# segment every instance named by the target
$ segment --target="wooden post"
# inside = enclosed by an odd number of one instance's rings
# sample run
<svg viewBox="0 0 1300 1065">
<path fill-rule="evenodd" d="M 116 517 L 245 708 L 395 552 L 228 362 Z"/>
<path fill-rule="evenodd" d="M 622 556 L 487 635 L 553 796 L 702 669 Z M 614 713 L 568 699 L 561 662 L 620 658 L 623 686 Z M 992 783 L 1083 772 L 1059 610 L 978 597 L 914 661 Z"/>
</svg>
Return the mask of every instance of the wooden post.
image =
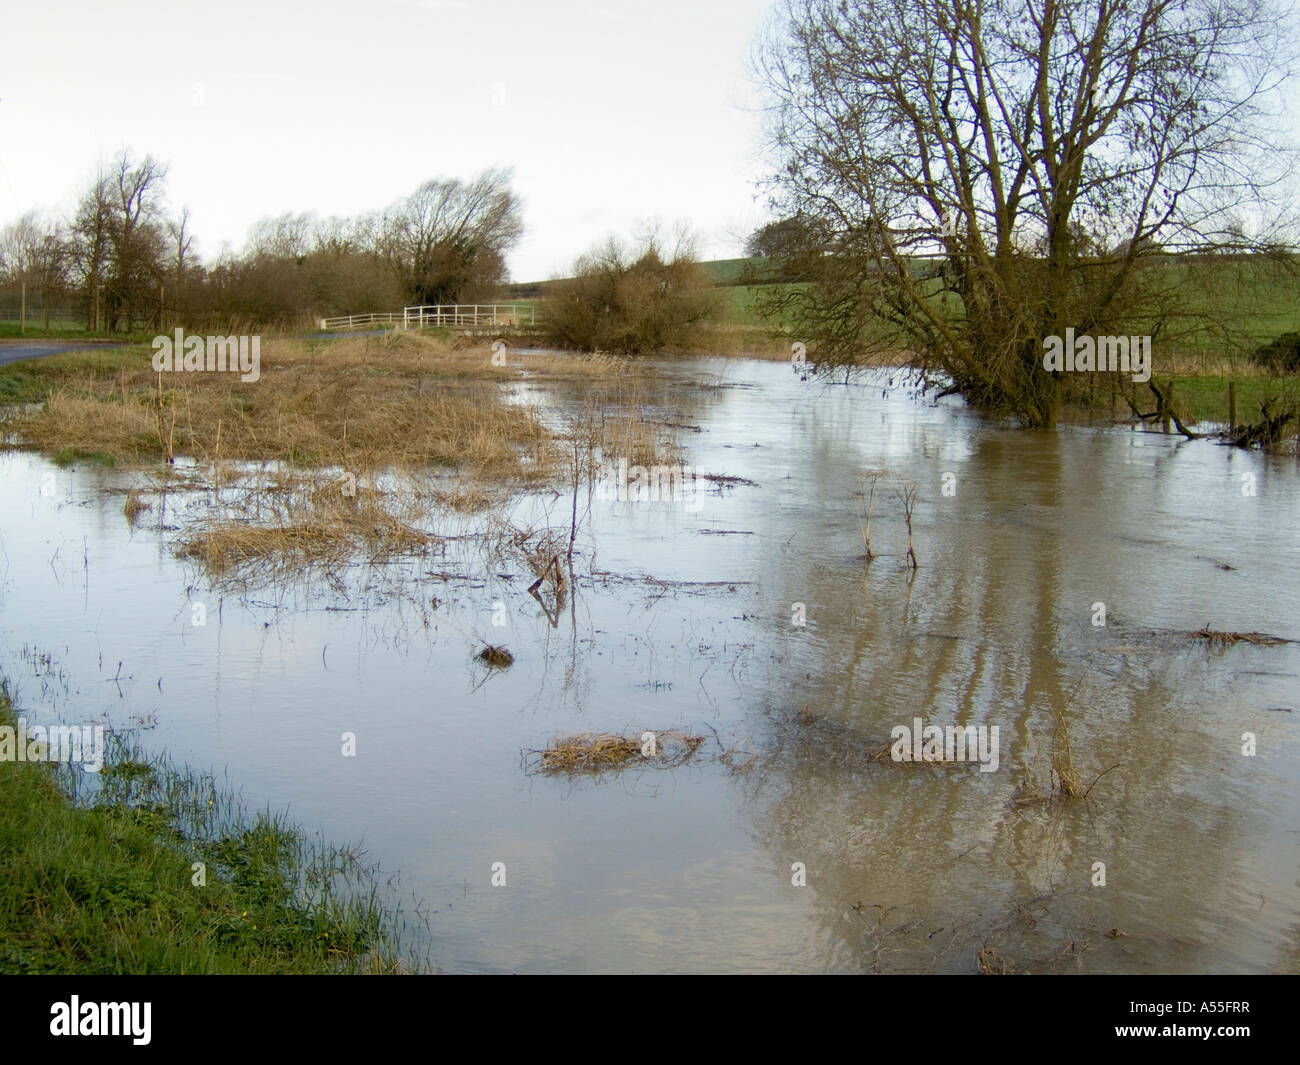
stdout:
<svg viewBox="0 0 1300 1065">
<path fill-rule="evenodd" d="M 25 310 L 26 306 L 25 289 L 25 280 L 21 285 L 20 310 L 20 335 L 25 334 Z"/>
<path fill-rule="evenodd" d="M 1235 433 L 1237 422 L 1237 389 L 1235 379 L 1230 379 L 1228 386 L 1229 424 L 1231 433 Z"/>
</svg>

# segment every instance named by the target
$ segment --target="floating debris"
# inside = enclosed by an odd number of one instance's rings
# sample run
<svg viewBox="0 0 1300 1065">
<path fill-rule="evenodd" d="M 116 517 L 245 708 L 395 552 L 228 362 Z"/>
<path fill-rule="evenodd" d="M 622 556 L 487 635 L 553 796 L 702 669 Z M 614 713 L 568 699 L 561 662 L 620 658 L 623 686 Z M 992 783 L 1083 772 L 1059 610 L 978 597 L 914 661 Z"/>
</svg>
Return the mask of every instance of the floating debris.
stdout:
<svg viewBox="0 0 1300 1065">
<path fill-rule="evenodd" d="M 503 646 L 488 645 L 481 650 L 476 657 L 487 664 L 496 668 L 508 668 L 514 661 L 514 656 Z"/>
<path fill-rule="evenodd" d="M 757 487 L 757 482 L 743 477 L 719 474 L 703 474 L 700 478 L 722 489 L 739 486 Z"/>
<path fill-rule="evenodd" d="M 666 769 L 678 766 L 689 760 L 705 740 L 702 736 L 671 730 L 627 735 L 608 733 L 584 733 L 557 738 L 545 749 L 525 752 L 535 758 L 532 769 L 546 774 L 597 775 L 624 769 L 637 763 Z"/>
<path fill-rule="evenodd" d="M 1245 642 L 1261 646 L 1278 646 L 1292 642 L 1286 639 L 1254 631 L 1248 633 L 1212 630 L 1207 623 L 1204 628 L 1191 634 L 1192 638 L 1205 640 L 1213 646 L 1222 647 L 1231 646 L 1241 642 Z"/>
</svg>

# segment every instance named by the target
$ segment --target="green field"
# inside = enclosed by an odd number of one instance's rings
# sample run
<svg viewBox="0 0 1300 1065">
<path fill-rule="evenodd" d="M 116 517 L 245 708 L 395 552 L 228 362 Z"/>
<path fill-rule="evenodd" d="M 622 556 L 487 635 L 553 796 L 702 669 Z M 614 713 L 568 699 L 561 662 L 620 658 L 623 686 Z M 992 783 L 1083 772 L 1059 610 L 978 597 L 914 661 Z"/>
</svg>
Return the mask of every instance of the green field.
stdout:
<svg viewBox="0 0 1300 1065">
<path fill-rule="evenodd" d="M 1243 370 L 1252 351 L 1282 333 L 1300 329 L 1300 275 L 1266 263 L 1225 261 L 1221 263 L 1171 264 L 1162 268 L 1170 274 L 1169 283 L 1179 289 L 1189 315 L 1201 320 L 1173 319 L 1166 328 L 1165 339 L 1157 338 L 1157 365 L 1159 369 L 1161 347 L 1179 373 L 1185 370 L 1191 360 L 1210 372 L 1222 372 L 1227 362 Z M 730 322 L 756 327 L 765 325 L 757 304 L 764 293 L 773 291 L 774 286 L 735 284 L 747 266 L 764 264 L 765 260 L 729 259 L 701 264 L 727 291 L 727 315 Z M 782 284 L 774 287 L 786 290 L 792 286 Z"/>
</svg>

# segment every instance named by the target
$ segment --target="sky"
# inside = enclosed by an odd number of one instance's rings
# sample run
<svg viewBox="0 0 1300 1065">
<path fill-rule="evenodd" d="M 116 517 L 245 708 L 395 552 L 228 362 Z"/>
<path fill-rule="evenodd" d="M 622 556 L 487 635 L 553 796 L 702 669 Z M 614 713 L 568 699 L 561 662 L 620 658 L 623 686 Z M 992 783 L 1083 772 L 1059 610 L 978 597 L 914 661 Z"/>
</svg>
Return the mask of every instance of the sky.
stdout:
<svg viewBox="0 0 1300 1065">
<path fill-rule="evenodd" d="M 768 218 L 757 183 L 766 171 L 759 135 L 760 97 L 748 69 L 752 48 L 774 0 L 265 0 L 212 3 L 195 0 L 19 0 L 4 12 L 5 59 L 0 68 L 0 227 L 33 208 L 69 214 L 97 167 L 125 147 L 168 163 L 167 200 L 173 210 L 188 206 L 201 257 L 214 259 L 225 243 L 238 252 L 257 218 L 289 212 L 351 215 L 386 206 L 435 176 L 469 178 L 491 166 L 510 167 L 524 206 L 525 235 L 508 259 L 512 280 L 527 281 L 568 274 L 574 259 L 609 233 L 630 237 L 656 219 L 667 229 L 684 222 L 700 235 L 702 258 L 739 256 L 744 235 Z"/>
</svg>

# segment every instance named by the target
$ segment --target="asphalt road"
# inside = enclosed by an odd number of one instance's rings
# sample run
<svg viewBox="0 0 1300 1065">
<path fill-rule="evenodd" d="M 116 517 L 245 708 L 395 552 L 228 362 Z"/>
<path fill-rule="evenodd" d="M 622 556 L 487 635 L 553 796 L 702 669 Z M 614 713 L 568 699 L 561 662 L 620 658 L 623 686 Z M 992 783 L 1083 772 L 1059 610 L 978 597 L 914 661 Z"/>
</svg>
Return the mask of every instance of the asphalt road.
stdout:
<svg viewBox="0 0 1300 1065">
<path fill-rule="evenodd" d="M 15 342 L 0 341 L 0 366 L 23 360 L 45 357 L 67 351 L 86 351 L 115 346 L 113 342 L 87 343 L 47 340 Z"/>
</svg>

